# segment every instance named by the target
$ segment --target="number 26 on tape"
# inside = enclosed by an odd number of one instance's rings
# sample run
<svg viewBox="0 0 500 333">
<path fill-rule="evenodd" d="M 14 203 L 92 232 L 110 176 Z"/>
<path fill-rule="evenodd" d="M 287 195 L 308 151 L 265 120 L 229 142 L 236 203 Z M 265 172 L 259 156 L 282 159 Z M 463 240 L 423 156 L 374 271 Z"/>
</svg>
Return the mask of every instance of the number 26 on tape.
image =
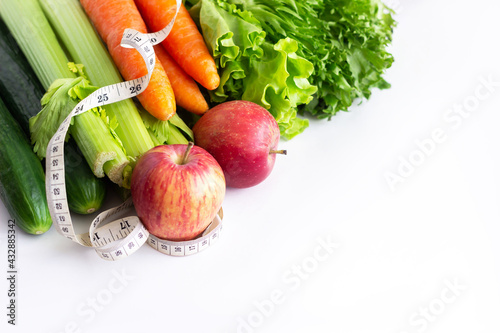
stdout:
<svg viewBox="0 0 500 333">
<path fill-rule="evenodd" d="M 136 94 L 140 92 L 142 89 L 141 84 L 137 84 L 136 86 L 132 86 L 130 87 L 130 91 L 132 94 Z"/>
</svg>

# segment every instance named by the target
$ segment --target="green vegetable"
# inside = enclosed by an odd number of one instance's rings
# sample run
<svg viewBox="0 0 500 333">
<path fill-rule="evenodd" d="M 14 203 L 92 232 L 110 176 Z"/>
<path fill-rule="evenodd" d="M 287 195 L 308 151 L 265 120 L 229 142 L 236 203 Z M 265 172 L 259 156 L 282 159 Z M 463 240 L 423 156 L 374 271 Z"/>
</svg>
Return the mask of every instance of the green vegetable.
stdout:
<svg viewBox="0 0 500 333">
<path fill-rule="evenodd" d="M 79 77 L 68 67 L 68 60 L 40 6 L 37 0 L 0 0 L 0 14 L 22 50 L 42 84 L 48 90 L 42 101 L 44 108 L 38 116 L 30 121 L 30 129 L 32 133 L 32 138 L 36 138 L 35 147 L 39 157 L 44 157 L 48 140 L 53 134 L 60 123 L 51 123 L 64 119 L 82 97 L 93 89 L 86 80 Z M 106 173 L 111 180 L 119 184 L 123 182 L 124 169 L 129 162 L 119 141 L 114 136 L 108 123 L 102 121 L 108 118 L 98 110 L 93 110 L 82 114 L 74 118 L 70 131 L 87 162 L 96 176 L 101 177 Z"/>
<path fill-rule="evenodd" d="M 244 99 L 257 103 L 270 111 L 278 122 L 282 137 L 289 139 L 302 132 L 308 125 L 308 121 L 297 117 L 297 105 L 310 102 L 317 88 L 310 84 L 308 80 L 313 71 L 313 64 L 297 54 L 298 46 L 296 41 L 286 37 L 276 41 L 268 41 L 259 21 L 254 18 L 250 12 L 242 11 L 235 6 L 222 1 L 208 0 L 199 0 L 195 6 L 190 9 L 190 13 L 200 26 L 206 42 L 216 61 L 221 77 L 221 83 L 215 91 L 210 92 L 212 100 L 218 103 L 228 100 Z"/>
<path fill-rule="evenodd" d="M 44 93 L 43 88 L 17 44 L 2 20 L 0 20 L 0 96 L 8 107 L 13 116 L 22 128 L 25 134 L 29 136 L 29 119 L 37 113 L 41 108 L 40 100 Z"/>
<path fill-rule="evenodd" d="M 331 118 L 338 110 L 347 111 L 356 98 L 369 98 L 373 88 L 386 89 L 391 85 L 382 78 L 383 73 L 393 64 L 393 57 L 386 49 L 392 39 L 392 31 L 395 25 L 391 10 L 379 0 L 316 0 L 312 1 L 296 0 L 228 0 L 239 5 L 241 9 L 251 12 L 256 19 L 261 22 L 269 40 L 276 41 L 286 36 L 297 40 L 300 46 L 297 54 L 313 62 L 315 70 L 310 81 L 319 88 L 312 103 L 302 106 L 302 110 L 322 118 Z"/>
<path fill-rule="evenodd" d="M 141 117 L 155 145 L 168 144 L 187 144 L 191 141 L 194 141 L 194 136 L 192 131 L 176 113 L 167 121 L 160 121 L 154 117 L 140 105 L 138 105 Z"/>
<path fill-rule="evenodd" d="M 393 57 L 387 50 L 395 23 L 390 10 L 379 0 L 187 0 L 187 4 L 193 6 L 189 12 L 198 23 L 218 66 L 221 76 L 221 84 L 217 90 L 211 93 L 212 100 L 218 103 L 230 99 L 245 99 L 253 101 L 269 109 L 279 122 L 282 136 L 288 139 L 300 133 L 307 125 L 307 120 L 296 117 L 297 110 L 302 114 L 308 112 L 320 118 L 330 118 L 340 110 L 347 111 L 356 98 L 369 98 L 373 88 L 385 89 L 391 86 L 382 78 L 383 72 L 393 64 Z M 290 41 L 281 56 L 287 55 L 287 62 L 277 60 L 275 47 L 284 41 Z M 300 60 L 300 64 L 291 65 L 288 59 Z"/>
<path fill-rule="evenodd" d="M 44 94 L 44 90 L 34 72 L 5 25 L 0 19 L 0 64 L 0 95 L 12 114 L 27 136 L 29 136 L 29 119 L 37 114 L 41 108 L 40 99 Z M 105 196 L 106 190 L 103 180 L 95 177 L 86 163 L 82 163 L 84 160 L 82 155 L 76 147 L 73 140 L 66 144 L 65 165 L 65 170 L 67 185 L 66 189 L 69 207 L 73 212 L 84 214 L 97 209 L 101 207 Z"/>
<path fill-rule="evenodd" d="M 30 234 L 42 234 L 51 228 L 52 222 L 46 199 L 45 190 L 45 177 L 41 163 L 32 150 L 28 139 L 20 127 L 7 109 L 3 101 L 0 98 L 0 197 L 10 215 L 15 221 L 18 227 Z"/>
<path fill-rule="evenodd" d="M 84 162 L 83 158 L 74 140 L 71 140 L 65 144 L 65 157 L 66 190 L 69 208 L 73 212 L 81 214 L 89 214 L 98 210 L 103 204 L 106 194 L 106 185 L 103 179 L 98 179 L 90 172 L 90 168 Z"/>
</svg>

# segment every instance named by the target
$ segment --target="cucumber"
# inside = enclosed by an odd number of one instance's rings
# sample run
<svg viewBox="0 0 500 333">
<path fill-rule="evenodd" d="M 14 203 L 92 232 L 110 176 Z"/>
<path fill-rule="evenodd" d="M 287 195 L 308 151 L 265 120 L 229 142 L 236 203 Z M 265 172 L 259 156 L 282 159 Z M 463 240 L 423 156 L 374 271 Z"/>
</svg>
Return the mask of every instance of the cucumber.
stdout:
<svg viewBox="0 0 500 333">
<path fill-rule="evenodd" d="M 8 109 L 29 138 L 30 134 L 29 129 L 29 119 L 37 113 L 41 108 L 40 100 L 45 91 L 19 47 L 7 28 L 4 22 L 0 19 L 0 95 Z"/>
<path fill-rule="evenodd" d="M 28 137 L 30 136 L 29 127 L 29 119 L 40 111 L 41 107 L 40 101 L 45 91 L 30 65 L 3 21 L 0 19 L 0 96 L 10 112 L 22 128 Z M 80 214 L 87 214 L 93 212 L 101 207 L 105 197 L 106 189 L 104 180 L 95 177 L 76 145 L 71 143 L 65 145 L 65 158 L 68 205 L 71 211 Z M 86 163 L 76 163 L 76 161 L 83 161 Z"/>
<path fill-rule="evenodd" d="M 11 216 L 15 221 L 17 226 L 26 232 L 32 234 L 42 234 L 51 228 L 52 222 L 46 198 L 45 187 L 45 176 L 41 162 L 33 151 L 27 137 L 10 113 L 0 98 L 0 197 Z"/>
<path fill-rule="evenodd" d="M 100 208 L 105 198 L 106 190 L 106 185 L 103 179 L 97 179 L 91 171 L 73 139 L 65 144 L 65 157 L 66 187 L 66 191 L 68 198 L 68 205 L 71 211 L 80 214 L 89 214 L 94 212 Z"/>
</svg>

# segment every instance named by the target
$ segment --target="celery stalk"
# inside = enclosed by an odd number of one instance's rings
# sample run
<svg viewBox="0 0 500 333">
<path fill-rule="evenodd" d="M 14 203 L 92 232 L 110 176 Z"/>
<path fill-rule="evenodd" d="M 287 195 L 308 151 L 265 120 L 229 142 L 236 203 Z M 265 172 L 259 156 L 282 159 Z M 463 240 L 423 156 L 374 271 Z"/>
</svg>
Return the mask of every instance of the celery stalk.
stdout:
<svg viewBox="0 0 500 333">
<path fill-rule="evenodd" d="M 64 53 L 57 47 L 51 47 L 59 44 L 48 22 L 44 16 L 37 1 L 14 0 L 0 0 L 0 14 L 19 45 L 36 74 L 45 89 L 49 88 L 53 81 L 59 78 L 76 78 L 75 74 L 70 71 L 67 66 L 67 58 Z"/>
<path fill-rule="evenodd" d="M 88 163 L 91 167 L 97 177 L 104 177 L 104 169 L 107 165 L 106 161 L 112 160 L 117 165 L 113 168 L 105 172 L 111 180 L 119 185 L 123 185 L 124 181 L 123 171 L 128 164 L 128 159 L 124 157 L 119 159 L 116 158 L 117 152 L 104 149 L 100 145 L 107 145 L 108 136 L 102 133 L 110 133 L 106 125 L 93 111 L 89 111 L 84 114 L 75 117 L 75 123 L 70 133 L 77 143 L 80 142 L 79 148 L 92 153 L 84 155 Z M 89 135 L 93 140 L 88 140 Z M 92 160 L 87 156 L 93 156 Z M 85 117 L 80 116 L 85 115 Z"/>
<path fill-rule="evenodd" d="M 194 141 L 194 135 L 192 129 L 187 126 L 184 121 L 180 118 L 178 114 L 176 112 L 169 120 L 170 124 L 174 126 L 171 127 L 176 127 L 176 130 L 177 128 L 182 136 L 181 132 L 185 134 L 191 141 Z"/>
<path fill-rule="evenodd" d="M 165 121 L 159 120 L 150 114 L 139 104 L 137 105 L 141 117 L 155 145 L 168 144 L 187 144 L 190 142 L 183 133 L 184 132 L 192 142 L 194 140 L 193 132 L 176 113 L 169 120 Z"/>
<path fill-rule="evenodd" d="M 55 31 L 67 49 L 72 59 L 76 62 L 84 65 L 86 75 L 93 85 L 104 86 L 124 82 L 110 56 L 91 24 L 83 9 L 77 0 L 40 0 L 41 5 Z M 119 125 L 115 130 L 129 156 L 138 157 L 154 146 L 153 142 L 131 98 L 117 103 L 106 105 L 106 112 L 111 118 L 115 118 Z"/>
<path fill-rule="evenodd" d="M 177 127 L 173 126 L 171 126 L 169 136 L 167 140 L 167 144 L 188 144 L 189 142 Z"/>
<path fill-rule="evenodd" d="M 48 89 L 55 80 L 64 78 L 71 79 L 76 79 L 76 75 L 68 69 L 68 60 L 40 6 L 37 0 L 0 0 L 0 14 L 45 88 Z M 112 181 L 122 184 L 122 173 L 128 162 L 120 144 L 115 140 L 112 134 L 100 117 L 90 111 L 74 118 L 74 124 L 70 127 L 70 132 L 76 132 L 75 140 L 96 176 L 102 176 L 102 169 Z M 51 111 L 58 112 L 69 112 L 73 101 L 69 98 L 52 102 L 57 106 L 57 110 L 46 110 L 47 114 Z M 53 115 L 47 115 L 45 119 L 58 118 Z M 41 126 L 40 131 L 47 130 Z M 56 94 L 62 96 L 65 94 Z"/>
</svg>

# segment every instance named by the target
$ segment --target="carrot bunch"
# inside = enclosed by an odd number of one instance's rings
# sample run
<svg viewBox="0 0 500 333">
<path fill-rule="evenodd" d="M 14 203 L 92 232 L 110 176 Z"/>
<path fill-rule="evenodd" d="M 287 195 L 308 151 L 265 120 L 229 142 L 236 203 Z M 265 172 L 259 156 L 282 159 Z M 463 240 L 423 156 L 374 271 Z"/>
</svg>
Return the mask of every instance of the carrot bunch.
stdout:
<svg viewBox="0 0 500 333">
<path fill-rule="evenodd" d="M 147 89 L 137 96 L 139 101 L 150 114 L 161 120 L 167 120 L 176 113 L 176 104 L 187 110 L 196 114 L 202 114 L 208 110 L 208 105 L 196 82 L 210 90 L 217 88 L 220 80 L 214 61 L 205 44 L 202 36 L 183 4 L 171 32 L 165 41 L 160 45 L 155 46 L 157 61 Z M 173 17 L 176 9 L 176 1 L 161 0 L 127 0 L 79 0 L 106 45 L 114 61 L 125 80 L 132 80 L 147 74 L 147 68 L 141 55 L 135 50 L 121 47 L 120 43 L 125 28 L 131 28 L 143 33 L 159 31 L 165 27 Z"/>
</svg>

